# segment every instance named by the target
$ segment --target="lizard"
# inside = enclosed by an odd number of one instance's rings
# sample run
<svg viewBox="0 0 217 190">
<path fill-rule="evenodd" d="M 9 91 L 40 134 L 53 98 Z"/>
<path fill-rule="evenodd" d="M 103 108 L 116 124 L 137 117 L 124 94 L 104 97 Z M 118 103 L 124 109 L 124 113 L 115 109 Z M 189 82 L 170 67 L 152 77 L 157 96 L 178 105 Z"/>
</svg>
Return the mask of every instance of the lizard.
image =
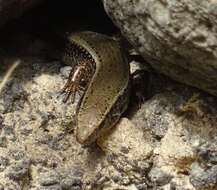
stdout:
<svg viewBox="0 0 217 190">
<path fill-rule="evenodd" d="M 83 89 L 84 92 L 77 107 L 76 114 L 76 127 L 75 132 L 78 142 L 85 144 L 89 144 L 95 141 L 97 138 L 105 133 L 118 122 L 122 114 L 128 108 L 130 89 L 130 70 L 127 57 L 119 41 L 112 37 L 94 32 L 86 31 L 73 33 L 68 36 L 63 57 L 63 62 L 71 66 L 73 61 L 76 63 L 74 67 L 71 71 L 68 80 L 63 89 L 65 94 L 64 103 L 71 97 L 73 104 L 75 93 Z"/>
</svg>

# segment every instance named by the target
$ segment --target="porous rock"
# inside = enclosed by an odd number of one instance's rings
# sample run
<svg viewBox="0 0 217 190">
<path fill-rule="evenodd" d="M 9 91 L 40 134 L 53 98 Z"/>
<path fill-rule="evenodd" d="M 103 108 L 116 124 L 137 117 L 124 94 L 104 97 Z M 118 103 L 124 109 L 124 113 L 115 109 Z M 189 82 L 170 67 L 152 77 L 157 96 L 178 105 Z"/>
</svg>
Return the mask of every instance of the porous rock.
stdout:
<svg viewBox="0 0 217 190">
<path fill-rule="evenodd" d="M 165 189 L 194 190 L 217 189 L 216 175 L 217 135 L 216 125 L 217 101 L 214 97 L 196 90 L 174 82 L 160 75 L 151 74 L 148 85 L 146 101 L 141 102 L 137 109 L 133 109 L 134 101 L 132 96 L 131 105 L 122 120 L 105 136 L 97 142 L 101 148 L 96 143 L 86 147 L 77 142 L 74 133 L 75 126 L 74 119 L 76 105 L 69 102 L 63 104 L 60 92 L 67 79 L 70 69 L 59 61 L 50 60 L 39 54 L 47 48 L 37 49 L 31 39 L 28 46 L 28 53 L 25 53 L 26 49 L 21 47 L 22 55 L 7 56 L 0 55 L 1 64 L 0 71 L 1 80 L 14 60 L 19 59 L 20 64 L 7 82 L 0 94 L 0 189 L 59 190 L 77 190 L 81 189 L 90 190 L 100 189 L 109 190 L 119 189 L 128 190 L 152 190 Z M 145 77 L 144 83 L 148 83 Z"/>
</svg>

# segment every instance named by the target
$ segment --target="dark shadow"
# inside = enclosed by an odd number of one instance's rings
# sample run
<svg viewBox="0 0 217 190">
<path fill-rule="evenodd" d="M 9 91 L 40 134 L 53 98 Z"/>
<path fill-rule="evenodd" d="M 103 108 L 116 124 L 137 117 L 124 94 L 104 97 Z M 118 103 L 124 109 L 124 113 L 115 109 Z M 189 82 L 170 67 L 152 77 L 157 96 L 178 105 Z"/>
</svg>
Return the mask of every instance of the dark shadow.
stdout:
<svg viewBox="0 0 217 190">
<path fill-rule="evenodd" d="M 21 17 L 12 20 L 0 28 L 0 72 L 4 73 L 11 64 L 10 61 L 7 66 L 5 59 L 10 58 L 20 58 L 28 56 L 31 57 L 39 57 L 49 61 L 58 60 L 61 58 L 61 54 L 65 41 L 65 34 L 68 32 L 85 30 L 89 30 L 109 34 L 117 33 L 117 29 L 105 12 L 101 0 L 86 1 L 84 0 L 75 2 L 66 0 L 61 1 L 55 0 L 48 0 L 38 6 L 26 12 Z M 42 42 L 43 46 L 40 51 L 36 52 L 31 50 L 33 44 L 39 41 Z M 26 75 L 26 82 L 30 79 L 28 75 Z M 35 67 L 31 63 L 28 67 Z M 49 72 L 49 70 L 45 70 L 44 72 Z"/>
</svg>

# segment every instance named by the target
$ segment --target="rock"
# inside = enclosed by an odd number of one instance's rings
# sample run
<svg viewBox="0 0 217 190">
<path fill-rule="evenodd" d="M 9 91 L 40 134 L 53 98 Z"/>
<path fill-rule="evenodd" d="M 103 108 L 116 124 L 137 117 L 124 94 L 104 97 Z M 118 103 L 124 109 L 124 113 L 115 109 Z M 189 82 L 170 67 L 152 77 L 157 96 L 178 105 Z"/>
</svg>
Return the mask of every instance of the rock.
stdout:
<svg viewBox="0 0 217 190">
<path fill-rule="evenodd" d="M 75 188 L 74 189 L 78 188 L 76 189 L 80 189 L 80 187 L 82 183 L 80 179 L 78 178 L 73 178 L 73 176 L 68 177 L 70 176 L 66 177 L 68 178 L 62 180 L 61 183 L 62 190 L 63 189 L 67 190 L 71 188 L 71 189 Z"/>
<path fill-rule="evenodd" d="M 156 184 L 160 185 L 161 186 L 169 183 L 172 177 L 171 175 L 166 173 L 160 169 L 156 167 L 157 168 L 152 168 L 149 174 L 149 176 L 151 180 L 152 181 Z"/>
<path fill-rule="evenodd" d="M 71 123 L 75 105 L 69 106 L 62 103 L 61 98 L 57 98 L 59 90 L 64 83 L 64 79 L 60 77 L 60 62 L 53 64 L 51 63 L 47 64 L 36 58 L 31 66 L 30 60 L 25 62 L 23 58 L 21 65 L 16 69 L 16 73 L 7 84 L 1 93 L 0 97 L 3 107 L 3 108 L 0 112 L 1 117 L 4 118 L 1 123 L 2 127 L 0 129 L 1 144 L 0 155 L 0 183 L 3 185 L 4 189 L 17 189 L 15 190 L 26 188 L 29 184 L 34 183 L 37 188 L 39 185 L 39 181 L 41 170 L 45 168 L 55 168 L 66 159 L 67 155 L 58 155 L 61 152 L 70 150 L 67 154 L 69 155 L 76 150 L 74 148 L 70 148 L 73 141 L 73 135 L 68 135 L 69 138 L 65 138 L 67 127 L 63 126 L 68 126 L 70 130 L 74 127 Z M 0 72 L 2 76 L 6 72 L 2 70 Z M 63 189 L 59 183 L 59 187 L 54 187 L 56 188 Z M 8 185 L 6 184 L 14 184 L 14 187 Z M 59 126 L 57 131 L 55 126 Z M 38 94 L 39 91 L 44 92 Z M 49 152 L 53 149 L 53 153 Z M 48 170 L 52 173 L 52 169 Z M 56 71 L 59 75 L 55 74 Z M 54 189 L 53 187 L 49 189 Z"/>
<path fill-rule="evenodd" d="M 217 167 L 216 165 L 211 167 L 212 168 L 204 168 L 196 163 L 192 165 L 192 168 L 190 178 L 191 183 L 192 183 L 197 190 L 210 189 L 216 189 L 217 187 Z"/>
<path fill-rule="evenodd" d="M 107 134 L 98 139 L 97 143 L 102 149 L 102 150 L 108 154 L 117 156 L 120 155 L 124 155 L 130 160 L 138 160 L 143 159 L 151 155 L 152 150 L 151 146 L 144 141 L 142 131 L 134 126 L 127 118 L 122 118 L 116 126 Z"/>
<path fill-rule="evenodd" d="M 72 68 L 71 66 L 66 66 L 62 68 L 61 67 L 60 72 L 63 76 L 64 78 L 65 76 L 66 80 L 69 75 Z"/>
<path fill-rule="evenodd" d="M 195 153 L 197 153 L 198 157 L 198 162 L 194 163 L 191 167 L 190 180 L 193 185 L 198 189 L 208 189 L 217 188 L 216 171 L 217 168 L 216 163 L 216 157 L 217 151 L 216 138 L 215 136 L 212 140 L 212 141 L 203 142 L 199 145 L 195 146 L 195 150 L 194 148 Z"/>
<path fill-rule="evenodd" d="M 145 102 L 137 112 L 131 119 L 135 126 L 143 128 L 144 138 L 151 143 L 154 148 L 152 158 L 152 166 L 148 175 L 151 182 L 157 189 L 163 188 L 168 189 L 189 189 L 193 190 L 197 189 L 216 188 L 215 176 L 216 156 L 216 118 L 215 114 L 217 110 L 216 106 L 216 99 L 208 95 L 195 90 L 173 82 L 165 78 L 151 77 L 153 78 L 152 83 L 152 92 L 155 95 Z"/>
<path fill-rule="evenodd" d="M 0 159 L 0 172 L 3 172 L 8 165 L 9 165 L 9 161 L 8 158 L 1 156 Z"/>
<path fill-rule="evenodd" d="M 62 190 L 61 186 L 57 185 L 53 185 L 48 187 L 42 187 L 36 189 L 38 190 Z"/>
<path fill-rule="evenodd" d="M 212 96 L 173 81 L 159 74 L 148 74 L 149 81 L 145 75 L 143 82 L 147 84 L 147 96 L 138 108 L 134 109 L 134 100 L 132 96 L 131 104 L 121 120 L 109 133 L 98 140 L 98 146 L 95 142 L 89 146 L 79 144 L 74 136 L 75 123 L 73 119 L 79 97 L 76 97 L 76 104 L 70 102 L 62 103 L 62 97 L 59 93 L 66 81 L 68 69 L 59 61 L 48 60 L 43 56 L 34 51 L 32 57 L 29 51 L 27 57 L 23 48 L 23 54 L 18 56 L 21 62 L 0 94 L 0 146 L 0 187 L 7 190 L 11 189 L 50 190 L 58 189 L 67 190 L 120 189 L 127 190 L 131 189 L 152 190 L 164 189 L 195 190 L 210 187 L 216 190 L 216 179 L 217 131 L 216 127 L 217 115 L 217 100 Z M 11 56 L 8 62 L 8 56 L 0 56 L 1 61 L 0 78 L 2 78 L 11 64 Z M 36 45 L 31 40 L 28 47 Z"/>
<path fill-rule="evenodd" d="M 217 5 L 216 1 L 196 0 L 177 0 L 173 1 L 167 0 L 162 1 L 160 0 L 131 0 L 119 1 L 107 0 L 103 0 L 105 9 L 114 22 L 120 29 L 122 33 L 151 66 L 157 71 L 166 75 L 176 80 L 201 89 L 206 91 L 214 95 L 217 95 L 217 85 L 216 87 L 217 77 L 216 73 L 217 67 L 217 51 L 216 47 L 217 41 L 216 33 L 217 29 L 216 17 L 217 19 L 216 9 Z"/>
<path fill-rule="evenodd" d="M 6 137 L 2 136 L 4 137 L 0 137 L 0 147 L 4 148 L 2 147 L 6 148 L 7 144 L 6 140 L 7 142 Z"/>
<path fill-rule="evenodd" d="M 60 179 L 60 177 L 58 173 L 53 173 L 50 172 L 43 174 L 40 176 L 40 181 L 39 179 L 40 183 L 40 185 L 45 186 L 51 186 L 59 183 Z"/>
<path fill-rule="evenodd" d="M 7 177 L 11 179 L 16 181 L 23 180 L 26 178 L 24 177 L 28 177 L 29 170 L 30 164 L 29 160 L 23 160 L 18 162 L 17 162 L 13 165 L 11 165 L 6 174 Z"/>
<path fill-rule="evenodd" d="M 51 189 L 55 187 L 56 188 L 64 190 L 72 190 L 81 189 L 81 187 L 82 183 L 81 178 L 83 175 L 77 170 L 78 171 L 74 171 L 70 170 L 70 171 L 62 169 L 63 170 L 55 171 L 51 171 L 40 174 L 39 183 L 41 188 L 44 189 Z"/>
<path fill-rule="evenodd" d="M 0 159 L 0 172 L 3 172 L 9 164 L 9 162 L 8 158 L 1 156 Z"/>
<path fill-rule="evenodd" d="M 4 187 L 1 183 L 0 186 L 0 190 L 4 190 Z"/>
<path fill-rule="evenodd" d="M 4 189 L 22 189 L 21 186 L 21 184 L 25 184 L 29 179 L 29 162 L 24 160 L 20 162 L 18 162 L 13 164 L 6 170 L 4 178 L 2 176 L 1 180 L 4 184 Z M 3 180 L 6 179 L 8 180 Z"/>
<path fill-rule="evenodd" d="M 18 190 L 22 190 L 22 189 L 19 184 L 18 182 L 15 182 L 11 180 L 9 181 L 6 183 L 5 183 L 4 187 L 2 186 L 4 190 L 14 190 L 14 189 Z"/>
<path fill-rule="evenodd" d="M 152 155 L 153 148 L 151 146 L 143 137 L 143 133 L 141 129 L 137 128 L 126 118 L 122 118 L 118 124 L 106 135 L 99 138 L 97 142 L 98 144 L 106 154 L 108 160 L 122 175 L 121 179 L 117 179 L 121 185 L 128 185 L 132 183 L 138 183 L 138 178 L 145 178 L 144 174 L 149 170 L 151 163 L 146 159 Z M 125 173 L 125 175 L 122 174 Z"/>
</svg>

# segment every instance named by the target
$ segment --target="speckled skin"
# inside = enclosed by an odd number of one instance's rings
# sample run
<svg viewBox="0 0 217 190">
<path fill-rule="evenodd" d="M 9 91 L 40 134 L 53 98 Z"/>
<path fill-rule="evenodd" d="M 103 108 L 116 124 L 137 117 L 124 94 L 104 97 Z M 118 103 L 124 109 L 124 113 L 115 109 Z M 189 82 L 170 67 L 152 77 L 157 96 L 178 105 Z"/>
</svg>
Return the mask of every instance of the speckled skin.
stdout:
<svg viewBox="0 0 217 190">
<path fill-rule="evenodd" d="M 95 71 L 86 89 L 83 97 L 78 107 L 77 114 L 77 122 L 76 133 L 77 139 L 80 143 L 87 144 L 94 141 L 102 134 L 112 127 L 119 119 L 121 115 L 126 109 L 128 105 L 129 95 L 129 74 L 130 76 L 129 66 L 127 59 L 122 50 L 118 41 L 108 36 L 92 32 L 82 32 L 73 34 L 68 37 L 69 42 L 77 45 L 81 47 L 81 51 L 86 50 L 90 56 L 88 56 L 91 61 L 94 60 L 95 66 Z M 70 64 L 73 58 L 74 53 L 70 52 L 72 48 L 68 48 L 63 59 L 67 64 Z"/>
</svg>

